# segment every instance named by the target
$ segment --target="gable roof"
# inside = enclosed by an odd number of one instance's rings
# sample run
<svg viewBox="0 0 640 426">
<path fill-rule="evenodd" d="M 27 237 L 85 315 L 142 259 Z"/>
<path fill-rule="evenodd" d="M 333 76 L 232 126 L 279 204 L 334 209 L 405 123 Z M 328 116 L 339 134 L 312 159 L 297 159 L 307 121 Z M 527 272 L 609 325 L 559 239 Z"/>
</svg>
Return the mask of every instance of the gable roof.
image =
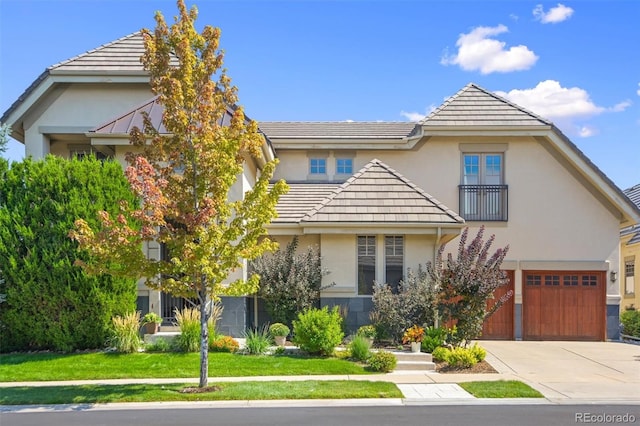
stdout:
<svg viewBox="0 0 640 426">
<path fill-rule="evenodd" d="M 298 224 L 305 215 L 316 206 L 320 204 L 341 186 L 337 183 L 288 183 L 289 191 L 285 194 L 280 196 L 276 208 L 279 216 L 273 220 L 272 223 L 279 224 Z"/>
<path fill-rule="evenodd" d="M 631 238 L 627 243 L 627 245 L 635 244 L 640 242 L 640 224 L 636 224 L 629 227 L 622 229 L 620 233 L 621 237 L 631 234 L 635 234 Z M 623 191 L 626 196 L 640 209 L 640 184 L 634 186 Z"/>
<path fill-rule="evenodd" d="M 424 126 L 534 126 L 550 127 L 551 122 L 473 83 L 469 83 L 432 112 L 419 123 Z"/>
<path fill-rule="evenodd" d="M 366 165 L 318 205 L 311 210 L 301 219 L 301 223 L 361 223 L 429 225 L 444 224 L 463 224 L 464 220 L 456 213 L 425 192 L 389 166 L 378 160 L 374 159 Z"/>
</svg>

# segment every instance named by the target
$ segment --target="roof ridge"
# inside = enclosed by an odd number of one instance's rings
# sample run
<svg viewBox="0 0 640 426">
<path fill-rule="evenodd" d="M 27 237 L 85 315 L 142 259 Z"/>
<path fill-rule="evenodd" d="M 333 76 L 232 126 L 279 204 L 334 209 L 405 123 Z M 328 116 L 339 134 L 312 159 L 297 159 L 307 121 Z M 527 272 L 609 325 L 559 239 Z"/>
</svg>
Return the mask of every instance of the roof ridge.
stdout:
<svg viewBox="0 0 640 426">
<path fill-rule="evenodd" d="M 400 124 L 415 125 L 415 122 L 407 121 L 388 121 L 372 120 L 366 121 L 344 120 L 338 120 L 316 121 L 295 121 L 291 120 L 285 121 L 280 121 L 264 120 L 260 123 L 279 123 L 288 124 L 292 123 L 309 124 L 317 123 L 322 124 L 333 124 L 337 123 L 354 124 Z"/>
<path fill-rule="evenodd" d="M 139 35 L 143 32 L 139 30 L 135 32 L 112 41 L 104 44 L 68 59 L 65 60 L 52 65 L 47 68 L 47 71 L 50 71 L 60 67 L 68 64 L 83 57 L 87 56 L 96 52 L 102 50 L 115 44 Z"/>
</svg>

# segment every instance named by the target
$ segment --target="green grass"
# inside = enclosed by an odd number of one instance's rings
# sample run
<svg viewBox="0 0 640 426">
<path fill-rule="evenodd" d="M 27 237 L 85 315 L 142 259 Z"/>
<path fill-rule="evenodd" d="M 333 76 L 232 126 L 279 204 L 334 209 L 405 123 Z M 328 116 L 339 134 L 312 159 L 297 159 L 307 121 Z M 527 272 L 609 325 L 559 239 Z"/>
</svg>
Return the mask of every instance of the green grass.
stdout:
<svg viewBox="0 0 640 426">
<path fill-rule="evenodd" d="M 97 352 L 95 353 L 71 354 L 39 353 L 33 354 L 8 354 L 0 355 L 0 381 L 6 382 L 25 381 L 81 380 L 132 378 L 190 378 L 199 377 L 199 353 L 144 353 L 122 354 Z M 209 353 L 209 377 L 297 375 L 358 374 L 370 374 L 363 366 L 349 361 L 335 358 L 322 358 L 298 356 L 252 356 L 223 353 Z"/>
<path fill-rule="evenodd" d="M 483 381 L 460 383 L 458 384 L 468 392 L 478 398 L 543 398 L 544 396 L 534 389 L 519 381 L 502 381 Z"/>
<path fill-rule="evenodd" d="M 384 382 L 354 381 L 312 381 L 290 382 L 275 381 L 267 382 L 250 382 L 218 383 L 210 383 L 210 386 L 218 386 L 218 390 L 205 393 L 180 393 L 183 388 L 196 385 L 177 384 L 153 385 L 148 384 L 122 385 L 49 386 L 45 387 L 18 387 L 0 388 L 0 405 L 26 405 L 63 404 L 68 403 L 83 404 L 128 402 L 194 401 L 243 400 L 313 399 L 380 398 L 401 398 L 402 394 L 394 383 Z"/>
</svg>

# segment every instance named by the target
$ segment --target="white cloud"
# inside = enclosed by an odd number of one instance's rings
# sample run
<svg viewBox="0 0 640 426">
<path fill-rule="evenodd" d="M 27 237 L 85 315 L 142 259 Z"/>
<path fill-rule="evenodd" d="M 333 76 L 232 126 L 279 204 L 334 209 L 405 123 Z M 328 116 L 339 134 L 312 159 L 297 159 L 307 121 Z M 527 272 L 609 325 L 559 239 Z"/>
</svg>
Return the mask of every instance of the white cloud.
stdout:
<svg viewBox="0 0 640 426">
<path fill-rule="evenodd" d="M 562 87 L 558 81 L 552 80 L 547 80 L 539 83 L 535 88 L 519 90 L 515 89 L 508 92 L 495 92 L 498 94 L 519 105 L 524 107 L 541 116 L 551 119 L 570 119 L 590 117 L 604 112 L 607 109 L 595 105 L 591 100 L 588 93 L 583 89 L 577 87 L 569 88 Z"/>
<path fill-rule="evenodd" d="M 536 20 L 539 20 L 542 24 L 553 23 L 558 23 L 566 20 L 570 18 L 575 10 L 562 4 L 558 3 L 556 7 L 551 8 L 548 12 L 544 12 L 543 6 L 539 3 L 533 10 L 533 14 Z"/>
<path fill-rule="evenodd" d="M 509 72 L 529 69 L 535 64 L 538 58 L 533 51 L 529 50 L 527 46 L 521 45 L 506 48 L 506 43 L 492 38 L 492 37 L 509 31 L 503 24 L 496 27 L 478 27 L 466 34 L 461 34 L 456 43 L 458 50 L 456 55 L 444 54 L 440 61 L 441 65 L 459 65 L 463 70 L 470 71 L 478 70 L 483 74 L 489 74 L 495 72 Z"/>
<path fill-rule="evenodd" d="M 428 115 L 436 109 L 436 105 L 431 105 L 425 110 L 427 111 L 423 114 L 424 113 L 414 112 L 407 112 L 403 110 L 400 112 L 400 116 L 401 115 L 407 119 L 412 122 L 418 122 L 422 120 Z"/>
<path fill-rule="evenodd" d="M 596 129 L 590 126 L 582 126 L 579 132 L 579 136 L 585 138 L 595 135 L 597 133 Z"/>
<path fill-rule="evenodd" d="M 637 93 L 638 96 L 640 96 L 640 88 L 639 88 L 636 93 Z M 638 83 L 638 86 L 640 86 L 640 83 Z"/>
<path fill-rule="evenodd" d="M 611 108 L 609 110 L 613 112 L 623 112 L 627 108 L 632 105 L 632 102 L 630 100 L 626 100 L 624 101 L 619 103 L 615 105 Z"/>
</svg>

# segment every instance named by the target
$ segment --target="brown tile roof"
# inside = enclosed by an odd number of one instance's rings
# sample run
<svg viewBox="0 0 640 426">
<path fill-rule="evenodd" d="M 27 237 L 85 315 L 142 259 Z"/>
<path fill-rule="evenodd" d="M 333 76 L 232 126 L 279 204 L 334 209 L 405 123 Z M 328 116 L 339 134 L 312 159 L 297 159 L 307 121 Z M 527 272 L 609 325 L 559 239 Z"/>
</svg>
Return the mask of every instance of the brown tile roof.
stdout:
<svg viewBox="0 0 640 426">
<path fill-rule="evenodd" d="M 277 205 L 278 217 L 271 222 L 276 224 L 285 223 L 299 223 L 302 218 L 312 209 L 332 194 L 341 185 L 336 183 L 329 184 L 311 183 L 289 183 L 289 192 L 281 196 Z"/>
<path fill-rule="evenodd" d="M 390 223 L 421 224 L 461 224 L 465 221 L 457 214 L 415 185 L 399 173 L 375 158 L 348 180 L 318 205 L 311 210 L 302 218 L 301 223 Z"/>
<path fill-rule="evenodd" d="M 474 84 L 470 83 L 448 99 L 419 123 L 425 126 L 542 126 L 547 127 L 551 125 L 549 121 L 501 97 Z"/>
<path fill-rule="evenodd" d="M 145 53 L 143 34 L 139 31 L 121 38 L 49 67 L 48 70 L 53 74 L 75 72 L 82 73 L 89 72 L 99 74 L 112 72 L 135 73 L 147 74 L 139 58 Z M 172 64 L 177 65 L 177 58 L 173 57 Z"/>
<path fill-rule="evenodd" d="M 276 139 L 280 138 L 285 139 L 291 138 L 296 139 L 362 139 L 370 138 L 383 139 L 387 138 L 394 139 L 399 139 L 410 135 L 416 126 L 416 123 L 406 122 L 352 122 L 342 121 L 340 122 L 260 122 L 259 125 L 261 130 L 271 139 Z"/>
</svg>

